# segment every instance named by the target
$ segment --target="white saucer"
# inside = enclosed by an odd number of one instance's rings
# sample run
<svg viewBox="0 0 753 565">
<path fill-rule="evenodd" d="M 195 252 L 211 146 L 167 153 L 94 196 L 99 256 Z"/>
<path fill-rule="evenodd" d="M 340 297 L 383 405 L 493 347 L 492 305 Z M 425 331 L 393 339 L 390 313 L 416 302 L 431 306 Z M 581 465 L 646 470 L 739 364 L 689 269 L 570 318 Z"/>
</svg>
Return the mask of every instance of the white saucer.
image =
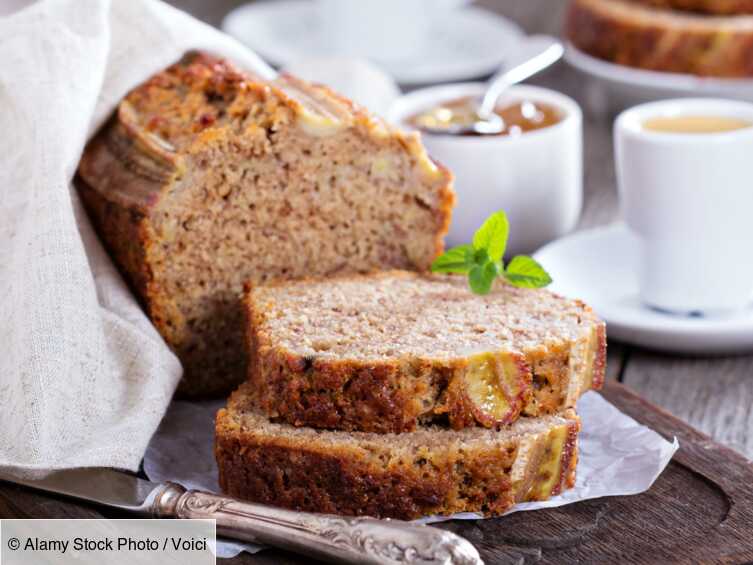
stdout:
<svg viewBox="0 0 753 565">
<path fill-rule="evenodd" d="M 724 317 L 681 316 L 661 312 L 644 306 L 639 299 L 636 273 L 637 247 L 634 237 L 623 223 L 581 232 L 560 239 L 545 246 L 536 253 L 535 257 L 551 275 L 554 281 L 549 288 L 555 292 L 585 301 L 607 322 L 607 334 L 612 338 L 648 348 L 684 354 L 729 354 L 753 351 L 753 307 Z"/>
<path fill-rule="evenodd" d="M 568 43 L 565 56 L 565 60 L 579 70 L 597 79 L 609 89 L 611 94 L 625 99 L 623 106 L 664 98 L 689 96 L 698 97 L 719 97 L 753 101 L 753 79 L 725 79 L 702 77 L 686 74 L 651 71 L 615 64 L 590 56 Z"/>
<path fill-rule="evenodd" d="M 466 7 L 448 13 L 447 18 L 438 22 L 430 35 L 432 41 L 420 52 L 411 54 L 410 58 L 401 60 L 373 60 L 399 82 L 403 84 L 414 84 L 465 80 L 492 73 L 501 65 L 506 50 L 523 36 L 523 32 L 516 24 L 505 18 L 477 7 Z M 257 2 L 241 6 L 231 11 L 222 21 L 222 29 L 254 50 L 262 57 L 277 65 L 287 65 L 306 58 L 349 55 L 335 52 L 323 42 L 316 6 L 309 0 L 279 0 L 274 2 Z"/>
</svg>

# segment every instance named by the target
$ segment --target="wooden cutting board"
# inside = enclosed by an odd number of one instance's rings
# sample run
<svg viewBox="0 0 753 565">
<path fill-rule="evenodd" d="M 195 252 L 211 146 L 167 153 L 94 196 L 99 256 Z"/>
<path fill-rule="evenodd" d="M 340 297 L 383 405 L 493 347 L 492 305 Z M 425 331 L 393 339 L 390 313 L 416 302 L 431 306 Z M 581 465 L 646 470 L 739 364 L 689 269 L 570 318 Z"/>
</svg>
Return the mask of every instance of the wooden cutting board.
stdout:
<svg viewBox="0 0 753 565">
<path fill-rule="evenodd" d="M 753 464 L 740 455 L 710 439 L 664 411 L 639 397 L 618 383 L 611 381 L 605 385 L 603 395 L 626 413 L 670 439 L 676 435 L 681 446 L 671 463 L 648 492 L 633 496 L 598 499 L 547 510 L 516 513 L 499 519 L 448 522 L 438 525 L 465 537 L 476 546 L 487 564 L 640 563 L 712 563 L 741 564 L 753 562 Z M 108 512 L 35 493 L 17 486 L 0 483 L 0 518 L 87 517 L 111 516 Z M 254 564 L 263 565 L 310 564 L 312 559 L 270 549 L 254 555 L 244 554 L 234 559 L 218 561 L 228 565 Z"/>
</svg>

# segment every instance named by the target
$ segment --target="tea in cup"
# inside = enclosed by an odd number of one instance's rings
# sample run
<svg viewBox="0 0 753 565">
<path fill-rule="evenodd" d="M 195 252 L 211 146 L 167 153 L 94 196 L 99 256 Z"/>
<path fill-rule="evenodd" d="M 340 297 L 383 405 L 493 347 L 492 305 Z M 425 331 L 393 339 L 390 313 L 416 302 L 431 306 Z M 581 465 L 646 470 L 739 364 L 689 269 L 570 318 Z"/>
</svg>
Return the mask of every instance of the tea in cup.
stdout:
<svg viewBox="0 0 753 565">
<path fill-rule="evenodd" d="M 743 308 L 753 302 L 753 104 L 722 99 L 676 99 L 644 104 L 623 112 L 615 122 L 615 147 L 618 185 L 623 216 L 639 242 L 640 263 L 638 277 L 642 301 L 650 306 L 671 312 L 713 314 Z"/>
</svg>

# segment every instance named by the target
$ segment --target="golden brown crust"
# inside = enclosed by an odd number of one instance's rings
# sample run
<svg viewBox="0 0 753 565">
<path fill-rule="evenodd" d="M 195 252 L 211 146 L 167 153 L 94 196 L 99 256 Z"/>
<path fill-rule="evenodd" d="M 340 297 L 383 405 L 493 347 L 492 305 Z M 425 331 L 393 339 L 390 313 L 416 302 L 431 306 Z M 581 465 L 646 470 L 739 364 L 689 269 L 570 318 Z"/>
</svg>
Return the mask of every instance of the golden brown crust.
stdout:
<svg viewBox="0 0 753 565">
<path fill-rule="evenodd" d="M 184 377 L 179 386 L 179 394 L 191 397 L 215 396 L 229 392 L 245 377 L 245 354 L 241 346 L 242 327 L 224 339 L 188 336 L 194 329 L 189 326 L 180 301 L 168 288 L 165 277 L 175 277 L 169 254 L 165 260 L 166 239 L 162 209 L 176 191 L 191 159 L 203 158 L 207 146 L 239 134 L 240 123 L 248 125 L 250 112 L 256 121 L 250 128 L 272 130 L 294 117 L 313 127 L 351 127 L 388 145 L 407 148 L 425 176 L 436 186 L 437 206 L 433 208 L 435 229 L 427 230 L 424 247 L 404 258 L 405 268 L 425 269 L 442 250 L 454 200 L 451 173 L 428 158 L 416 135 L 393 130 L 358 106 L 320 86 L 313 87 L 286 75 L 271 83 L 239 71 L 226 61 L 201 53 L 192 53 L 127 94 L 114 115 L 88 145 L 81 160 L 77 182 L 85 205 L 101 238 L 138 296 L 161 335 L 184 365 Z M 227 355 L 202 356 L 202 348 L 226 347 Z M 313 97 L 318 107 L 311 110 L 299 97 Z M 230 320 L 241 315 L 238 303 L 225 317 Z M 395 266 L 393 257 L 388 265 L 375 264 L 370 267 Z M 205 319 L 194 326 L 208 329 Z"/>
<path fill-rule="evenodd" d="M 649 70 L 725 78 L 746 78 L 753 75 L 753 16 L 724 17 L 658 10 L 636 3 L 619 0 L 572 0 L 566 24 L 566 36 L 577 48 L 592 56 L 621 65 Z"/>
<path fill-rule="evenodd" d="M 139 134 L 127 107 L 121 106 L 117 113 L 89 143 L 81 159 L 75 184 L 95 228 L 157 329 L 170 345 L 175 344 L 174 327 L 166 322 L 176 315 L 155 276 L 150 254 L 159 244 L 151 218 L 151 212 L 161 193 L 177 169 L 174 158 Z"/>
<path fill-rule="evenodd" d="M 437 168 L 440 174 L 451 180 L 442 187 L 440 195 L 440 205 L 436 213 L 438 217 L 437 223 L 439 226 L 434 241 L 434 259 L 443 253 L 445 248 L 444 239 L 449 230 L 452 218 L 452 212 L 457 200 L 455 192 L 453 188 L 454 174 L 442 163 L 429 157 Z"/>
<path fill-rule="evenodd" d="M 597 327 L 595 338 L 597 340 L 598 344 L 595 354 L 594 362 L 593 377 L 590 387 L 594 390 L 598 390 L 602 388 L 606 375 L 607 351 L 606 324 L 603 323 Z"/>
<path fill-rule="evenodd" d="M 448 360 L 406 356 L 381 360 L 332 359 L 298 354 L 278 345 L 264 329 L 268 305 L 258 303 L 253 285 L 247 284 L 245 289 L 246 339 L 250 360 L 248 374 L 257 406 L 270 416 L 293 425 L 337 430 L 394 433 L 415 430 L 420 423 L 448 421 L 454 430 L 472 426 L 496 427 L 510 424 L 522 415 L 537 416 L 556 413 L 575 406 L 577 399 L 588 390 L 601 388 L 604 378 L 606 355 L 605 323 L 595 319 L 577 341 L 563 343 L 544 343 L 524 351 L 501 351 Z M 473 382 L 476 362 L 484 362 L 486 357 L 499 368 L 492 377 L 495 393 L 500 395 L 488 409 L 482 409 Z M 373 274 L 376 278 L 413 276 L 405 273 L 392 271 Z M 358 276 L 340 276 L 337 280 L 358 280 Z M 591 311 L 584 303 L 577 302 L 585 314 Z M 286 283 L 280 282 L 269 286 L 281 286 Z"/>
<path fill-rule="evenodd" d="M 239 391 L 217 415 L 215 452 L 222 490 L 231 496 L 304 511 L 411 519 L 423 516 L 467 511 L 495 515 L 506 512 L 515 502 L 546 499 L 574 485 L 579 423 L 574 413 L 569 412 L 548 427 L 525 433 L 515 434 L 485 430 L 483 434 L 505 436 L 495 439 L 475 438 L 439 428 L 395 436 L 333 432 L 305 433 L 311 430 L 270 423 L 259 416 L 250 416 L 237 406 Z"/>
<path fill-rule="evenodd" d="M 630 0 L 630 1 L 650 6 L 655 8 L 675 10 L 695 12 L 713 15 L 732 15 L 753 14 L 753 0 Z"/>
</svg>

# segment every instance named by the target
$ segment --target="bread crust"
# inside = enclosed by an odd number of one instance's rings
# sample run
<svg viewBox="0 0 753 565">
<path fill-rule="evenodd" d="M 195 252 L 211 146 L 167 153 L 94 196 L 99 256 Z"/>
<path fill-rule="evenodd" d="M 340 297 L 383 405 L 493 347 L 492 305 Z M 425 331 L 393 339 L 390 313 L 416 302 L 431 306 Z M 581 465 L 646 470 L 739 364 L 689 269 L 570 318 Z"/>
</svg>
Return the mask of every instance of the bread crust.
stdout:
<svg viewBox="0 0 753 565">
<path fill-rule="evenodd" d="M 496 515 L 503 513 L 516 502 L 546 499 L 574 486 L 579 422 L 573 411 L 568 411 L 552 426 L 536 433 L 513 435 L 504 440 L 459 437 L 450 430 L 435 428 L 413 441 L 411 433 L 394 436 L 325 431 L 300 437 L 293 433 L 303 431 L 283 424 L 270 424 L 260 416 L 243 421 L 245 384 L 231 399 L 228 406 L 217 414 L 215 451 L 222 491 L 235 497 L 304 511 L 410 519 L 436 514 L 448 514 L 465 511 Z M 398 439 L 412 445 L 412 449 L 400 451 L 389 446 Z M 484 430 L 490 436 L 507 433 Z M 415 456 L 404 455 L 415 450 Z"/>
<path fill-rule="evenodd" d="M 522 351 L 508 350 L 489 353 L 494 359 L 506 365 L 508 370 L 500 373 L 498 381 L 506 406 L 496 418 L 481 410 L 470 395 L 473 362 L 479 354 L 449 360 L 404 356 L 381 360 L 334 359 L 302 355 L 279 345 L 265 329 L 267 309 L 258 299 L 253 285 L 247 284 L 245 289 L 246 339 L 250 359 L 248 379 L 254 386 L 252 394 L 258 406 L 269 416 L 296 426 L 308 426 L 325 429 L 382 433 L 397 433 L 415 430 L 421 423 L 446 422 L 455 429 L 473 426 L 497 427 L 510 424 L 523 415 L 532 417 L 560 412 L 574 406 L 580 396 L 588 390 L 601 388 L 605 377 L 606 357 L 606 325 L 594 316 L 586 305 L 579 301 L 574 304 L 583 311 L 584 329 L 579 338 L 570 342 L 541 343 L 536 347 Z M 369 275 L 373 278 L 412 277 L 409 273 L 392 271 Z M 357 280 L 358 277 L 342 276 L 336 280 Z"/>
<path fill-rule="evenodd" d="M 655 71 L 678 73 L 724 78 L 746 78 L 753 75 L 753 16 L 724 17 L 658 10 L 640 3 L 617 0 L 572 0 L 566 22 L 566 37 L 580 50 L 592 56 L 621 65 Z"/>
<path fill-rule="evenodd" d="M 443 166 L 429 159 L 417 135 L 393 130 L 355 104 L 322 86 L 308 84 L 287 75 L 272 83 L 237 70 L 229 63 L 204 53 L 189 53 L 179 62 L 137 87 L 122 100 L 115 114 L 87 146 L 81 160 L 76 183 L 93 224 L 161 335 L 183 363 L 184 373 L 178 389 L 180 395 L 193 398 L 214 397 L 230 392 L 245 377 L 246 367 L 241 324 L 224 339 L 226 356 L 217 355 L 208 361 L 195 352 L 195 343 L 207 343 L 206 335 L 186 338 L 187 333 L 203 331 L 190 328 L 180 304 L 167 287 L 165 279 L 173 267 L 162 251 L 168 237 L 161 228 L 162 213 L 177 193 L 189 159 L 219 139 L 225 139 L 253 108 L 262 107 L 259 111 L 276 112 L 270 119 L 284 121 L 283 113 L 314 122 L 322 117 L 311 108 L 319 109 L 331 120 L 322 127 L 341 122 L 375 139 L 386 140 L 410 154 L 421 167 L 422 174 L 438 183 L 436 208 L 432 208 L 436 230 L 426 235 L 426 253 L 405 258 L 406 268 L 425 269 L 443 249 L 443 237 L 448 229 L 454 200 L 451 173 Z M 238 298 L 235 311 L 240 320 L 240 285 L 233 290 Z M 174 85 L 176 94 L 168 94 L 165 84 Z M 271 99 L 276 101 L 275 109 L 269 109 Z M 369 268 L 394 266 L 375 264 Z M 349 270 L 344 258 L 342 269 Z"/>
</svg>

